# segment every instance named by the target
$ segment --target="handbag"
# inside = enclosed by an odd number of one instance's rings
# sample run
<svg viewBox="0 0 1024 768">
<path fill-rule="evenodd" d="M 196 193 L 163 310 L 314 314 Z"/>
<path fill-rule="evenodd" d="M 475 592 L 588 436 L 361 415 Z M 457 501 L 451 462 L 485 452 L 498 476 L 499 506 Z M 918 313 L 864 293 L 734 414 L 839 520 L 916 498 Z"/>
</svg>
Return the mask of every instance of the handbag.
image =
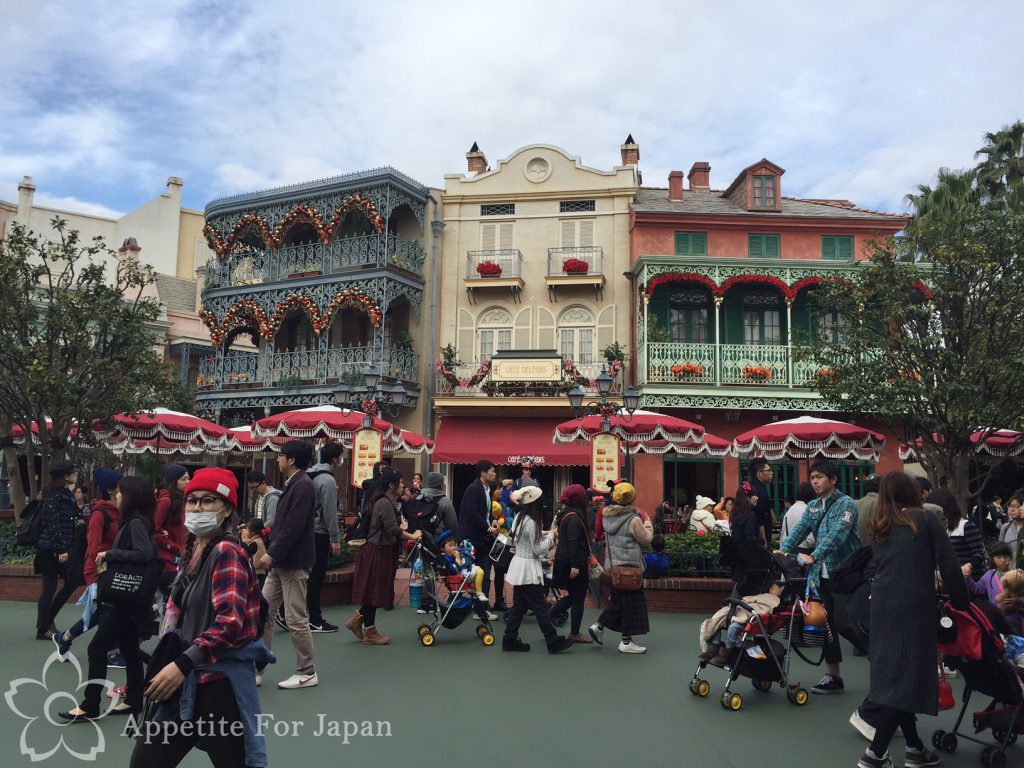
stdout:
<svg viewBox="0 0 1024 768">
<path fill-rule="evenodd" d="M 489 555 L 490 560 L 501 570 L 507 571 L 515 554 L 516 547 L 514 542 L 519 526 L 519 521 L 518 517 L 512 529 L 507 536 L 503 534 L 498 534 L 495 539 L 490 550 Z"/>
<path fill-rule="evenodd" d="M 938 711 L 944 711 L 955 708 L 956 704 L 951 685 L 947 680 L 941 652 L 938 657 L 938 663 L 940 675 L 938 691 Z"/>
<path fill-rule="evenodd" d="M 588 573 L 589 580 L 599 580 L 604 573 L 604 568 L 592 552 L 593 547 L 589 529 L 585 525 L 583 526 L 587 536 L 588 550 L 592 553 L 588 557 L 587 563 Z M 578 514 L 574 511 L 568 513 L 562 518 L 562 522 L 571 515 Z"/>
<path fill-rule="evenodd" d="M 159 583 L 162 567 L 162 562 L 158 557 L 141 563 L 106 561 L 106 568 L 97 578 L 97 598 L 99 602 L 130 610 L 136 610 L 149 608 Z M 130 525 L 122 529 L 114 543 L 112 549 L 119 549 L 123 539 L 131 529 Z"/>
</svg>

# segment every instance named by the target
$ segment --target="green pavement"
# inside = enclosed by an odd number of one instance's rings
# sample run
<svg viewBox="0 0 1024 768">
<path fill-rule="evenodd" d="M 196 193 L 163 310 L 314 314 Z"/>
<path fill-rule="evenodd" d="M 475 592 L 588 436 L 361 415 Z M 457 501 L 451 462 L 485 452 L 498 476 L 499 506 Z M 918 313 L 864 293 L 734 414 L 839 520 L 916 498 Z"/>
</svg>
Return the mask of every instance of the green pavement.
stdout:
<svg viewBox="0 0 1024 768">
<path fill-rule="evenodd" d="M 804 708 L 792 706 L 778 687 L 766 694 L 754 691 L 747 679 L 736 683 L 745 703 L 739 712 L 725 711 L 717 701 L 726 677 L 723 670 L 707 669 L 713 691 L 703 700 L 686 689 L 694 669 L 699 616 L 652 614 L 652 633 L 641 640 L 649 649 L 645 656 L 618 654 L 610 632 L 605 647 L 577 646 L 559 657 L 546 654 L 534 621 L 527 620 L 521 634 L 535 648 L 528 654 L 502 654 L 500 646 L 482 647 L 469 622 L 454 631 L 440 630 L 433 648 L 420 647 L 416 630 L 422 618 L 407 608 L 378 613 L 380 629 L 394 637 L 390 647 L 363 647 L 346 632 L 316 636 L 320 686 L 309 690 L 282 691 L 274 683 L 290 674 L 294 657 L 286 634 L 277 631 L 274 644 L 282 660 L 268 669 L 261 695 L 263 708 L 285 736 L 268 731 L 269 758 L 274 766 L 341 765 L 362 767 L 437 764 L 492 766 L 703 766 L 730 767 L 811 765 L 852 767 L 866 744 L 846 720 L 866 691 L 867 660 L 853 657 L 843 666 L 848 690 L 842 695 L 814 696 Z M 54 645 L 34 640 L 34 604 L 0 602 L 0 683 L 6 699 L 0 703 L 0 767 L 83 765 L 62 749 L 35 764 L 22 754 L 22 742 L 41 753 L 56 747 L 60 738 L 80 753 L 99 742 L 93 725 L 51 726 L 43 718 L 30 724 L 8 708 L 8 691 L 16 678 L 40 679 Z M 55 691 L 74 691 L 79 681 L 73 664 L 52 664 L 45 675 L 46 686 L 22 685 L 13 701 L 25 715 L 40 715 L 48 698 L 50 717 L 73 702 Z M 120 734 L 125 719 L 109 717 L 98 724 L 104 741 L 97 765 L 126 766 L 132 743 Z M 978 765 L 980 748 L 967 744 L 954 756 L 944 757 L 944 765 Z M 809 688 L 822 672 L 796 659 L 794 678 Z M 920 722 L 926 739 L 937 726 L 951 727 L 952 712 Z M 351 736 L 345 744 L 345 722 L 369 725 L 374 735 Z M 317 734 L 321 717 L 338 723 L 338 735 Z M 182 765 L 209 766 L 204 754 L 194 751 Z M 77 616 L 77 608 L 68 605 L 59 617 L 65 625 Z M 327 617 L 340 625 L 348 613 L 337 607 Z M 74 647 L 84 666 L 88 635 Z M 124 680 L 123 670 L 112 670 L 108 677 L 118 685 Z M 959 702 L 963 683 L 952 681 Z M 1011 748 L 1011 766 L 1020 748 Z M 588 610 L 588 624 L 598 614 Z"/>
</svg>

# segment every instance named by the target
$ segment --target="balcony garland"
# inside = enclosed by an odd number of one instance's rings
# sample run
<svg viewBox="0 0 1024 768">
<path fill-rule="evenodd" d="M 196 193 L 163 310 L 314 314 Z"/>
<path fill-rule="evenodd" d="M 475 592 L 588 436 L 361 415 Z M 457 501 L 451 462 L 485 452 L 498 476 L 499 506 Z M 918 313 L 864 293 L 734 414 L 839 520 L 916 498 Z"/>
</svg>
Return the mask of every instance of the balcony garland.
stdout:
<svg viewBox="0 0 1024 768">
<path fill-rule="evenodd" d="M 802 289 L 831 281 L 849 284 L 849 281 L 836 277 L 810 276 L 799 280 L 788 286 L 779 278 L 768 275 L 736 275 L 728 278 L 719 286 L 710 277 L 696 273 L 667 273 L 653 278 L 648 282 L 645 291 L 651 297 L 658 286 L 673 282 L 686 282 L 698 284 L 706 288 L 715 296 L 724 296 L 729 289 L 740 284 L 754 284 L 769 285 L 781 291 L 786 298 L 794 299 Z M 911 284 L 930 301 L 932 295 L 930 290 L 918 280 Z"/>
<path fill-rule="evenodd" d="M 732 286 L 743 284 L 764 285 L 777 288 L 787 298 L 792 298 L 789 287 L 780 278 L 769 275 L 735 275 L 725 280 L 716 291 L 714 295 L 724 296 Z"/>
<path fill-rule="evenodd" d="M 435 368 L 444 380 L 457 389 L 466 390 L 478 385 L 488 375 L 490 368 L 490 359 L 485 359 L 481 364 L 476 372 L 469 378 L 460 378 L 450 367 L 451 362 L 443 357 L 435 361 Z"/>
<path fill-rule="evenodd" d="M 264 217 L 256 213 L 247 213 L 240 217 L 226 236 L 222 237 L 219 232 L 208 223 L 203 226 L 203 233 L 210 248 L 221 257 L 226 255 L 249 227 L 255 227 L 266 248 L 280 248 L 288 230 L 297 222 L 309 223 L 313 226 L 322 242 L 326 243 L 332 235 L 337 232 L 345 215 L 354 210 L 360 210 L 377 234 L 384 232 L 384 220 L 372 202 L 367 198 L 360 195 L 353 195 L 346 198 L 334 211 L 329 221 L 325 223 L 319 212 L 307 203 L 298 203 L 289 210 L 272 230 Z"/>
<path fill-rule="evenodd" d="M 696 273 L 668 273 L 654 277 L 647 283 L 646 292 L 648 296 L 652 296 L 656 288 L 663 284 L 674 282 L 688 282 L 700 284 L 705 287 L 715 295 L 718 290 L 718 286 L 712 279 L 704 275 Z"/>
</svg>

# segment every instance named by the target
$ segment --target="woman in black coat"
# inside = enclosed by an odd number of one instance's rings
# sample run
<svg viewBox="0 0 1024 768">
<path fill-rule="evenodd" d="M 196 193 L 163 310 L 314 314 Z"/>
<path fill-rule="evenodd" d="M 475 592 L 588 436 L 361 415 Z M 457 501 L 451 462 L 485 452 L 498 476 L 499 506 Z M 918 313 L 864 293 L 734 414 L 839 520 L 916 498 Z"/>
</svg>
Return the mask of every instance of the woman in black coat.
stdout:
<svg viewBox="0 0 1024 768">
<path fill-rule="evenodd" d="M 89 683 L 80 706 L 58 714 L 71 723 L 87 721 L 101 716 L 102 682 L 107 676 L 107 651 L 117 646 L 124 656 L 126 667 L 126 700 L 105 713 L 128 715 L 141 712 L 143 704 L 144 672 L 140 641 L 153 622 L 152 607 L 132 609 L 112 604 L 104 615 L 88 648 Z M 122 514 L 119 532 L 111 550 L 97 553 L 96 562 L 98 569 L 105 563 L 153 563 L 155 575 L 159 574 L 158 553 L 152 538 L 156 500 L 152 484 L 143 477 L 125 476 L 118 481 L 116 503 Z"/>
<path fill-rule="evenodd" d="M 905 765 L 914 768 L 939 764 L 936 756 L 925 747 L 917 731 L 915 713 L 937 715 L 938 683 L 936 669 L 938 655 L 937 640 L 938 605 L 934 575 L 937 567 L 954 608 L 966 609 L 969 599 L 962 574 L 940 518 L 922 509 L 918 485 L 907 474 L 894 470 L 881 479 L 878 504 L 868 527 L 875 568 L 870 604 L 870 700 L 879 706 L 873 741 L 858 763 L 859 768 L 880 768 L 893 765 L 888 755 L 888 745 L 897 728 L 902 728 L 906 743 Z"/>
<path fill-rule="evenodd" d="M 729 513 L 730 539 L 735 559 L 741 550 L 741 545 L 748 544 L 766 545 L 760 534 L 760 523 L 756 511 L 758 500 L 749 481 L 744 481 L 735 496 L 732 509 Z M 746 575 L 742 562 L 736 560 L 732 570 L 732 579 L 736 582 L 735 595 L 739 597 L 740 587 Z"/>
<path fill-rule="evenodd" d="M 68 578 L 68 562 L 74 542 L 76 520 L 80 514 L 73 493 L 78 477 L 78 471 L 69 460 L 58 460 L 50 466 L 51 481 L 43 496 L 40 511 L 40 532 L 34 564 L 34 572 L 42 576 L 42 586 L 37 606 L 37 640 L 48 640 L 57 632 L 54 623 L 56 616 L 82 579 Z M 62 589 L 57 590 L 58 578 L 63 581 Z"/>
<path fill-rule="evenodd" d="M 571 610 L 571 633 L 568 638 L 577 643 L 590 644 L 591 639 L 580 634 L 589 582 L 589 559 L 591 552 L 590 537 L 586 522 L 586 510 L 587 498 L 586 489 L 578 483 L 567 487 L 560 498 L 563 508 L 558 519 L 558 537 L 553 568 L 553 586 L 566 592 L 550 609 L 551 616 Z"/>
</svg>

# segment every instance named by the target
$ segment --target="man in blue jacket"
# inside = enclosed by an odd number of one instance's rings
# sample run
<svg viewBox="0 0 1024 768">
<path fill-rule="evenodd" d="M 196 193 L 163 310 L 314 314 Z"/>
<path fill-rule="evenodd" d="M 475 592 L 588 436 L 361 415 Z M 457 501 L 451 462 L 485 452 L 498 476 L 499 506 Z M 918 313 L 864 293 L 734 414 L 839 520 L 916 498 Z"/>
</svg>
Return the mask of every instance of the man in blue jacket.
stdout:
<svg viewBox="0 0 1024 768">
<path fill-rule="evenodd" d="M 315 560 L 314 525 L 316 494 L 313 482 L 305 472 L 312 459 L 313 451 L 311 445 L 299 440 L 293 440 L 284 444 L 277 458 L 278 468 L 285 481 L 285 489 L 278 503 L 274 530 L 270 546 L 258 565 L 268 570 L 262 596 L 268 601 L 268 616 L 275 616 L 280 606 L 284 606 L 285 618 L 296 655 L 296 674 L 277 684 L 279 688 L 291 689 L 318 686 L 315 664 L 315 651 L 310 631 L 306 598 L 309 574 Z M 270 649 L 275 623 L 267 620 L 262 640 Z M 261 673 L 256 679 L 261 683 Z"/>
<path fill-rule="evenodd" d="M 497 521 L 489 521 L 491 505 L 491 488 L 497 477 L 495 465 L 487 460 L 480 460 L 476 466 L 478 479 L 469 485 L 463 495 L 459 508 L 456 538 L 459 542 L 468 539 L 476 550 L 475 561 L 484 571 L 483 591 L 485 595 L 489 593 L 491 564 L 489 553 L 490 548 L 488 539 L 493 537 L 498 529 Z M 494 621 L 497 617 L 494 613 L 488 613 L 488 619 Z"/>
</svg>

